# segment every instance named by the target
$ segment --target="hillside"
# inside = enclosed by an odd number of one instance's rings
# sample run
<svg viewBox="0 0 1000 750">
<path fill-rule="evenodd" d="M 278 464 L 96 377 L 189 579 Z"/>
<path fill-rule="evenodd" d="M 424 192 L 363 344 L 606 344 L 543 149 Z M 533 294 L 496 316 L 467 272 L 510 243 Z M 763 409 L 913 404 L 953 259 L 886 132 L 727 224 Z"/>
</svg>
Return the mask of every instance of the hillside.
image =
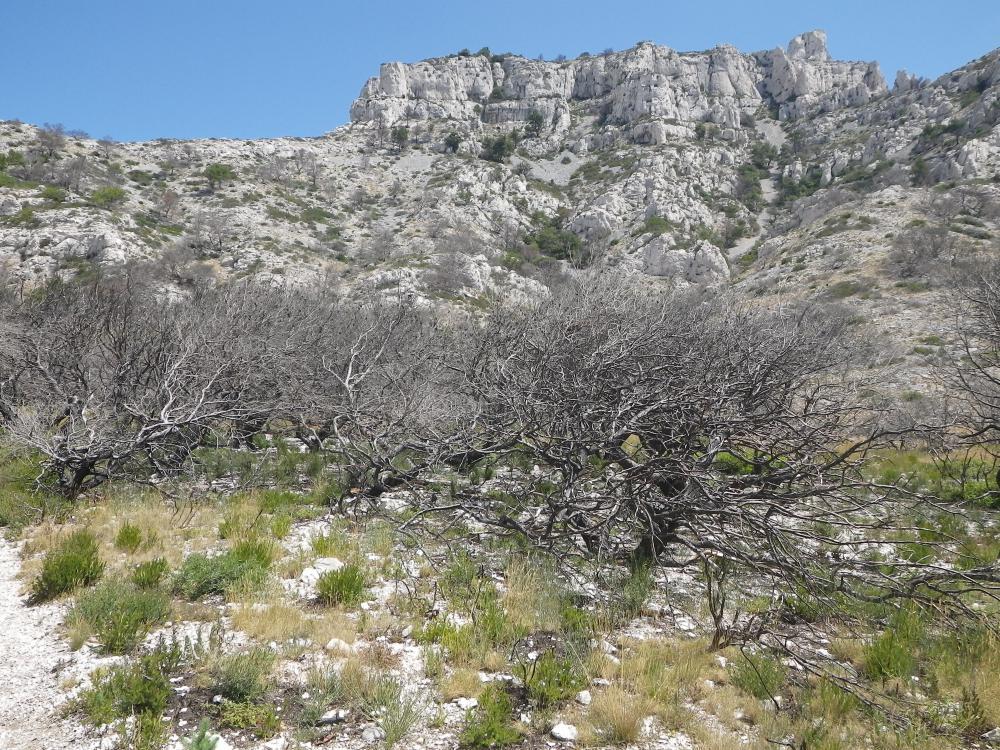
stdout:
<svg viewBox="0 0 1000 750">
<path fill-rule="evenodd" d="M 153 261 L 165 284 L 180 290 L 202 278 L 253 276 L 295 280 L 322 277 L 354 289 L 404 289 L 428 298 L 475 302 L 486 293 L 507 287 L 535 295 L 554 275 L 589 266 L 647 276 L 655 283 L 680 287 L 734 285 L 758 296 L 841 296 L 853 274 L 869 297 L 880 289 L 902 307 L 923 300 L 915 290 L 888 290 L 897 281 L 884 262 L 896 236 L 913 221 L 948 227 L 964 253 L 993 250 L 999 201 L 995 179 L 1000 161 L 1000 55 L 993 53 L 932 83 L 900 75 L 890 91 L 876 64 L 831 61 L 821 31 L 794 38 L 787 48 L 746 55 L 727 45 L 699 53 L 680 53 L 644 42 L 624 51 L 560 62 L 535 61 L 513 55 L 463 54 L 411 64 L 389 63 L 365 85 L 351 109 L 352 123 L 315 139 L 117 143 L 49 133 L 18 123 L 1 124 L 0 263 L 14 278 L 34 280 L 53 274 L 68 276 L 127 262 Z M 930 205 L 959 185 L 976 197 L 942 220 Z M 225 165 L 218 183 L 204 177 L 209 165 Z"/>
</svg>

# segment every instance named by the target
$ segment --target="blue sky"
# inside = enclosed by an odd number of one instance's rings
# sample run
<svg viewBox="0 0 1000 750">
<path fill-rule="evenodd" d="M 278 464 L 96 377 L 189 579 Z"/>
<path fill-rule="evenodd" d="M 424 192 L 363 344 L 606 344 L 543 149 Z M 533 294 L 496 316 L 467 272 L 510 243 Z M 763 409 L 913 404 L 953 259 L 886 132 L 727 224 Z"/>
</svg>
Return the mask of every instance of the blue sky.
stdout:
<svg viewBox="0 0 1000 750">
<path fill-rule="evenodd" d="M 744 0 L 614 0 L 463 2 L 284 0 L 0 0 L 5 72 L 0 90 L 0 119 L 63 123 L 69 128 L 130 140 L 164 137 L 252 137 L 320 134 L 347 121 L 349 105 L 363 84 L 387 60 L 409 61 L 479 47 L 550 57 L 625 48 L 644 38 L 681 50 L 704 49 L 726 41 L 747 52 L 783 45 L 795 34 L 815 28 L 827 30 L 832 55 L 845 59 L 879 60 L 889 81 L 900 67 L 931 78 L 1000 46 L 1000 0 L 784 0 L 751 3 Z"/>
</svg>

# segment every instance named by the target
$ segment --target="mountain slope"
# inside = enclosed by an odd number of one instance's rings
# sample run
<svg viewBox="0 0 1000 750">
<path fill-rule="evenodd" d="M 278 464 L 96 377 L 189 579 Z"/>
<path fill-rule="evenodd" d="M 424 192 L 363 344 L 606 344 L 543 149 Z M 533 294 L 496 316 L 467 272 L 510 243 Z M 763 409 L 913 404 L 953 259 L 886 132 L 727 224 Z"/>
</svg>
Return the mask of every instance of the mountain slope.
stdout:
<svg viewBox="0 0 1000 750">
<path fill-rule="evenodd" d="M 114 144 L 9 122 L 0 126 L 0 269 L 29 283 L 54 274 L 70 277 L 137 261 L 175 292 L 205 280 L 250 276 L 279 281 L 316 279 L 354 289 L 476 306 L 497 289 L 534 296 L 560 275 L 586 268 L 627 273 L 669 288 L 732 287 L 752 298 L 850 303 L 857 318 L 898 333 L 907 352 L 916 340 L 939 335 L 944 321 L 934 293 L 956 262 L 996 254 L 1000 197 L 1000 52 L 995 51 L 931 83 L 900 74 L 890 91 L 876 64 L 830 60 L 821 31 L 795 37 L 786 49 L 746 54 L 726 45 L 705 52 L 681 53 L 645 42 L 622 52 L 551 62 L 480 51 L 409 64 L 388 63 L 366 84 L 351 109 L 352 123 L 319 138 Z"/>
</svg>

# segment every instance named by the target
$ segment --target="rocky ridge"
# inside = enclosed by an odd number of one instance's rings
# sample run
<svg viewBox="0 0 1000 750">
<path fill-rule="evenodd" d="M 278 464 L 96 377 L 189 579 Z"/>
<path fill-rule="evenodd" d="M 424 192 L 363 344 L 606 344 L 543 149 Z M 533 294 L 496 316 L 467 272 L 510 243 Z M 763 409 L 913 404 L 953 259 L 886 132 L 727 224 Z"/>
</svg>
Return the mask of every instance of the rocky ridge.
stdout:
<svg viewBox="0 0 1000 750">
<path fill-rule="evenodd" d="M 626 51 L 560 62 L 536 61 L 517 56 L 459 55 L 412 64 L 390 63 L 383 65 L 379 76 L 368 81 L 350 111 L 353 122 L 380 122 L 388 126 L 402 120 L 479 119 L 488 124 L 526 122 L 531 112 L 541 112 L 557 134 L 571 129 L 571 106 L 578 104 L 607 123 L 632 128 L 637 142 L 663 143 L 667 130 L 644 127 L 649 120 L 690 122 L 709 121 L 725 129 L 722 137 L 735 141 L 743 119 L 763 106 L 774 107 L 782 119 L 863 104 L 888 93 L 877 63 L 836 62 L 828 56 L 825 33 L 814 31 L 794 38 L 787 48 L 747 55 L 727 44 L 705 52 L 681 53 L 645 41 Z"/>
</svg>

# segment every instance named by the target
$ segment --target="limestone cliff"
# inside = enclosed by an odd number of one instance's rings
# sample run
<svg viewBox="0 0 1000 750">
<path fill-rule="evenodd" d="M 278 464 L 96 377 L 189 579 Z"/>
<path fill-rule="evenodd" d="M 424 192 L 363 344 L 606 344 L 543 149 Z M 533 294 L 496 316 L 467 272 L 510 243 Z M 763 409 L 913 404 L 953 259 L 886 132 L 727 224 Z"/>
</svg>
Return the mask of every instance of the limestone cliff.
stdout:
<svg viewBox="0 0 1000 750">
<path fill-rule="evenodd" d="M 645 41 L 628 50 L 560 62 L 531 60 L 518 56 L 457 55 L 409 64 L 394 62 L 383 65 L 378 77 L 368 80 L 351 109 L 352 121 L 377 121 L 387 126 L 403 120 L 479 120 L 490 124 L 525 121 L 532 111 L 540 112 L 553 127 L 565 129 L 574 103 L 601 117 L 602 122 L 626 126 L 648 118 L 686 122 L 712 122 L 724 128 L 739 128 L 741 117 L 756 112 L 762 105 L 777 109 L 783 118 L 796 118 L 819 112 L 864 104 L 889 92 L 876 63 L 841 62 L 830 59 L 824 32 L 814 31 L 794 38 L 785 50 L 745 54 L 727 44 L 705 52 L 677 52 Z"/>
</svg>

